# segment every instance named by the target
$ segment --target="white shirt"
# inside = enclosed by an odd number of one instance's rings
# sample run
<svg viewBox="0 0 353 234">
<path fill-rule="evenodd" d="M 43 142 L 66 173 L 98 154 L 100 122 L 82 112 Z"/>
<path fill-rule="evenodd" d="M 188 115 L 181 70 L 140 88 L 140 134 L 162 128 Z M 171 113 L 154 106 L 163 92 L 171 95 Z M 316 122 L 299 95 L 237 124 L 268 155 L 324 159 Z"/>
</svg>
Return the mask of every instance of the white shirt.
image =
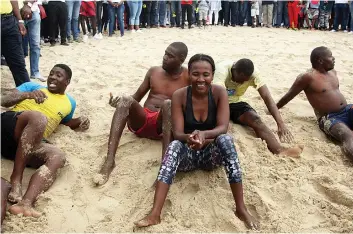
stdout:
<svg viewBox="0 0 353 234">
<path fill-rule="evenodd" d="M 348 2 L 348 0 L 335 0 L 335 3 L 338 4 L 347 4 Z"/>
</svg>

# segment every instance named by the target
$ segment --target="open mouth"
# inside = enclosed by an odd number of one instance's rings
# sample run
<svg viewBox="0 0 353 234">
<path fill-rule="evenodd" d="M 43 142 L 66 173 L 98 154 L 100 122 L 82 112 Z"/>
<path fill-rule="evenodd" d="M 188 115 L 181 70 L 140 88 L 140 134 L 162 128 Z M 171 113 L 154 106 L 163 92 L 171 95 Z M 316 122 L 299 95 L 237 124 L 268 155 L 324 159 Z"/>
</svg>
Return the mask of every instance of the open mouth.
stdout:
<svg viewBox="0 0 353 234">
<path fill-rule="evenodd" d="M 48 87 L 52 88 L 56 88 L 57 86 L 57 85 L 53 83 L 49 83 Z"/>
</svg>

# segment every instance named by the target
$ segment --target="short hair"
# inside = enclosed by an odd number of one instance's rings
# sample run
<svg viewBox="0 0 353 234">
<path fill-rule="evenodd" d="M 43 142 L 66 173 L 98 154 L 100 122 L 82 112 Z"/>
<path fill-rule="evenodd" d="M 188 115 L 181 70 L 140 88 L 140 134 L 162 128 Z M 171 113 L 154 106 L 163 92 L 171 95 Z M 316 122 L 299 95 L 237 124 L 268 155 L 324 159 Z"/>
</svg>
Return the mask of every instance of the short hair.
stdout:
<svg viewBox="0 0 353 234">
<path fill-rule="evenodd" d="M 215 70 L 215 63 L 212 57 L 208 55 L 204 54 L 195 54 L 195 55 L 191 57 L 188 63 L 188 69 L 190 72 L 193 63 L 200 61 L 204 61 L 209 63 L 210 64 L 212 68 L 212 71 L 214 74 Z"/>
<path fill-rule="evenodd" d="M 328 48 L 324 46 L 319 46 L 321 47 L 317 47 L 313 49 L 310 56 L 310 60 L 312 65 L 315 66 L 320 58 L 322 58 L 328 54 L 326 53 L 330 50 Z"/>
<path fill-rule="evenodd" d="M 183 60 L 183 62 L 186 58 L 188 54 L 188 48 L 185 43 L 181 42 L 174 42 L 169 45 L 169 46 L 175 48 L 177 50 L 178 56 L 181 56 Z"/>
<path fill-rule="evenodd" d="M 57 64 L 53 67 L 58 67 L 63 69 L 63 71 L 64 69 L 67 75 L 67 78 L 70 82 L 72 75 L 72 71 L 69 66 L 68 66 L 64 64 Z"/>
<path fill-rule="evenodd" d="M 253 74 L 254 70 L 254 66 L 253 62 L 249 59 L 244 58 L 239 60 L 233 65 L 232 69 L 236 69 L 235 70 L 238 74 L 243 73 L 245 76 L 249 77 Z"/>
</svg>

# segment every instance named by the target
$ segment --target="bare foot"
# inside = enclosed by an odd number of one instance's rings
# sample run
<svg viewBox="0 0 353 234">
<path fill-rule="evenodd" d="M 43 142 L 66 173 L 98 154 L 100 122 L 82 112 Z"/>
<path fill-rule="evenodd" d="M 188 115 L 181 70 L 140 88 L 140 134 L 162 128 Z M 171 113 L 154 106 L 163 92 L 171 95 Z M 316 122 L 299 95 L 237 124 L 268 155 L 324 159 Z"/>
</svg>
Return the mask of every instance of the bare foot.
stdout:
<svg viewBox="0 0 353 234">
<path fill-rule="evenodd" d="M 283 155 L 295 158 L 299 158 L 301 153 L 302 153 L 304 146 L 300 145 L 298 146 L 292 147 L 290 148 L 286 148 L 281 151 L 279 155 Z"/>
<path fill-rule="evenodd" d="M 115 167 L 115 162 L 112 164 L 105 162 L 102 166 L 102 167 L 99 173 L 96 174 L 93 178 L 93 182 L 98 186 L 105 184 L 107 182 L 112 171 Z"/>
<path fill-rule="evenodd" d="M 18 203 L 9 207 L 9 211 L 10 213 L 15 215 L 22 214 L 25 216 L 29 216 L 37 218 L 41 216 L 41 213 L 35 210 L 33 207 L 29 202 L 22 201 Z"/>
<path fill-rule="evenodd" d="M 159 224 L 161 222 L 160 220 L 160 216 L 156 216 L 149 214 L 151 215 L 146 216 L 145 218 L 140 220 L 141 221 L 134 222 L 134 224 L 138 227 L 146 227 Z"/>
<path fill-rule="evenodd" d="M 13 203 L 17 203 L 21 201 L 22 199 L 22 187 L 21 183 L 15 183 L 13 184 L 12 185 L 11 190 L 8 197 L 8 201 Z"/>
<path fill-rule="evenodd" d="M 245 223 L 246 227 L 249 229 L 255 230 L 259 230 L 259 222 L 252 216 L 249 213 L 246 209 L 237 209 L 235 213 L 238 218 Z"/>
</svg>

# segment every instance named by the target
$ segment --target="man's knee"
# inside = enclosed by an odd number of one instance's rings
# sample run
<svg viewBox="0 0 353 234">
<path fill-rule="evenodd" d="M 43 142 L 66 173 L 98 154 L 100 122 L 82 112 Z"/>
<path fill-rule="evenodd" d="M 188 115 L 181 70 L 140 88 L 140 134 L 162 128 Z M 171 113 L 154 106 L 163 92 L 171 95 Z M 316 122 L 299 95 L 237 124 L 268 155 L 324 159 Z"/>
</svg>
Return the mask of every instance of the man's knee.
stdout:
<svg viewBox="0 0 353 234">
<path fill-rule="evenodd" d="M 132 104 L 133 104 L 135 100 L 132 96 L 128 95 L 124 95 L 120 97 L 116 104 L 116 108 L 130 108 Z"/>
<path fill-rule="evenodd" d="M 60 168 L 64 166 L 66 162 L 66 157 L 65 153 L 60 150 L 58 150 L 54 152 L 53 153 L 48 160 L 48 164 L 53 167 L 58 168 Z"/>
<path fill-rule="evenodd" d="M 36 111 L 31 111 L 28 113 L 29 117 L 29 123 L 34 124 L 35 124 L 37 129 L 42 131 L 44 132 L 46 128 L 46 126 L 48 122 L 47 117 L 41 113 Z"/>
</svg>

